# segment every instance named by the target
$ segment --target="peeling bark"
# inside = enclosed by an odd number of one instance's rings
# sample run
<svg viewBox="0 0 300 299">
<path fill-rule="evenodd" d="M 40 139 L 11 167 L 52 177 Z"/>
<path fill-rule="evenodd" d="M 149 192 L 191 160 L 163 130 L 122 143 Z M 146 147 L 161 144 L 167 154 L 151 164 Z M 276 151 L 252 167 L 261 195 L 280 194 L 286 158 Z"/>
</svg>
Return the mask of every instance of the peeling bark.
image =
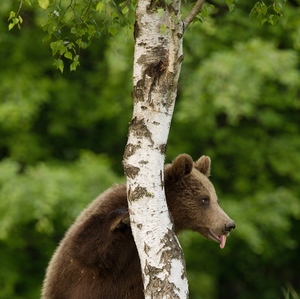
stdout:
<svg viewBox="0 0 300 299">
<path fill-rule="evenodd" d="M 124 155 L 124 167 L 127 178 L 127 191 L 132 232 L 138 249 L 140 258 L 145 292 L 145 298 L 188 298 L 188 290 L 183 253 L 174 231 L 165 199 L 163 170 L 168 136 L 177 93 L 178 80 L 183 59 L 182 44 L 184 25 L 180 18 L 180 0 L 173 0 L 169 5 L 161 0 L 138 0 L 136 14 L 136 22 L 134 27 L 135 46 L 132 95 L 134 107 L 132 120 L 130 124 L 127 144 Z M 158 13 L 158 8 L 163 9 L 164 13 Z"/>
</svg>

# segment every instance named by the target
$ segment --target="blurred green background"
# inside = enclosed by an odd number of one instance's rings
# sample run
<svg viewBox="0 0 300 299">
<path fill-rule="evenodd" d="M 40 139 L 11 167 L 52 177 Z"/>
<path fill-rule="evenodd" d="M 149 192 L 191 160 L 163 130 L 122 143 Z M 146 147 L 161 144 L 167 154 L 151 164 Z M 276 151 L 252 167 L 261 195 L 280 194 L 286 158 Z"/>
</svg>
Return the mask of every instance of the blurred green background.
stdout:
<svg viewBox="0 0 300 299">
<path fill-rule="evenodd" d="M 184 44 L 185 59 L 183 64 L 176 107 L 168 143 L 167 163 L 181 152 L 189 153 L 195 160 L 204 153 L 212 158 L 212 180 L 218 193 L 220 204 L 235 222 L 237 227 L 229 237 L 225 249 L 221 250 L 216 243 L 207 240 L 195 233 L 187 232 L 180 236 L 187 264 L 191 299 L 262 299 L 297 298 L 300 291 L 300 114 L 300 78 L 299 61 L 300 39 L 300 0 L 286 3 L 283 19 L 275 26 L 261 25 L 259 20 L 248 18 L 253 3 L 241 0 L 233 13 L 229 13 L 224 1 L 212 1 L 217 7 L 213 16 L 204 23 L 191 26 L 186 33 Z M 83 208 L 102 191 L 114 183 L 124 181 L 122 159 L 132 108 L 131 99 L 133 48 L 132 32 L 125 29 L 112 38 L 107 36 L 94 40 L 92 46 L 80 53 L 81 65 L 76 72 L 62 74 L 54 67 L 49 42 L 44 40 L 45 34 L 40 26 L 42 16 L 39 9 L 24 7 L 21 15 L 24 21 L 21 31 L 16 28 L 9 32 L 7 20 L 10 10 L 16 10 L 18 6 L 14 0 L 7 0 L 0 3 L 0 231 L 0 299 L 38 298 L 47 264 L 64 232 Z"/>
</svg>

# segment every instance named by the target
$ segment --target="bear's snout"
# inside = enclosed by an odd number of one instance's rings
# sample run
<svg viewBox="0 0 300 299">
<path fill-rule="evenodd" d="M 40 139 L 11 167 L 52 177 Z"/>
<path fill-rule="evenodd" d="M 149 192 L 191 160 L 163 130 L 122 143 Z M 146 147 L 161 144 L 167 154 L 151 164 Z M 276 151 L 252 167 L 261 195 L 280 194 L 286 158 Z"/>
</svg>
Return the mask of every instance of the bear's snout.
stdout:
<svg viewBox="0 0 300 299">
<path fill-rule="evenodd" d="M 228 224 L 226 225 L 225 223 L 225 231 L 229 233 L 230 231 L 236 227 L 234 222 L 233 221 Z"/>
</svg>

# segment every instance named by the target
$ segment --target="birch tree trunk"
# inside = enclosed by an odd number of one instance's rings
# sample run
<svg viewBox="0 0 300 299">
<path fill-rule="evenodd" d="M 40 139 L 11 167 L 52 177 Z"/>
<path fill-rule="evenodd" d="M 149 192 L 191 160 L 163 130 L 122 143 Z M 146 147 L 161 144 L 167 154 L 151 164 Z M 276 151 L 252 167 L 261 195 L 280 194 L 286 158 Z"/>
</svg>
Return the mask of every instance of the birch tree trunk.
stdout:
<svg viewBox="0 0 300 299">
<path fill-rule="evenodd" d="M 165 200 L 164 185 L 164 162 L 168 136 L 176 98 L 178 81 L 183 58 L 182 47 L 183 31 L 190 21 L 184 22 L 180 20 L 180 0 L 174 0 L 169 4 L 163 1 L 149 0 L 139 0 L 136 9 L 134 66 L 133 75 L 133 90 L 132 95 L 134 107 L 133 116 L 130 124 L 128 139 L 124 155 L 124 168 L 127 179 L 127 193 L 132 232 L 136 243 L 140 258 L 145 292 L 145 298 L 188 298 L 188 287 L 185 268 L 185 263 L 181 247 L 173 230 L 167 205 Z"/>
</svg>

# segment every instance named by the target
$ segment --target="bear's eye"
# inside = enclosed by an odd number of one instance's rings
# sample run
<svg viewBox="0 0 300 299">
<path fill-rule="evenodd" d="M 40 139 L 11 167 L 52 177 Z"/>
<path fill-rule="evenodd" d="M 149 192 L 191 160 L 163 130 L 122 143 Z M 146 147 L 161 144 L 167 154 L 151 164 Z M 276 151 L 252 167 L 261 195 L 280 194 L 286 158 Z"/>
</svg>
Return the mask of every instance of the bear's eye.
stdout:
<svg viewBox="0 0 300 299">
<path fill-rule="evenodd" d="M 201 202 L 204 204 L 208 204 L 209 202 L 209 198 L 207 197 L 203 198 L 202 197 Z"/>
</svg>

